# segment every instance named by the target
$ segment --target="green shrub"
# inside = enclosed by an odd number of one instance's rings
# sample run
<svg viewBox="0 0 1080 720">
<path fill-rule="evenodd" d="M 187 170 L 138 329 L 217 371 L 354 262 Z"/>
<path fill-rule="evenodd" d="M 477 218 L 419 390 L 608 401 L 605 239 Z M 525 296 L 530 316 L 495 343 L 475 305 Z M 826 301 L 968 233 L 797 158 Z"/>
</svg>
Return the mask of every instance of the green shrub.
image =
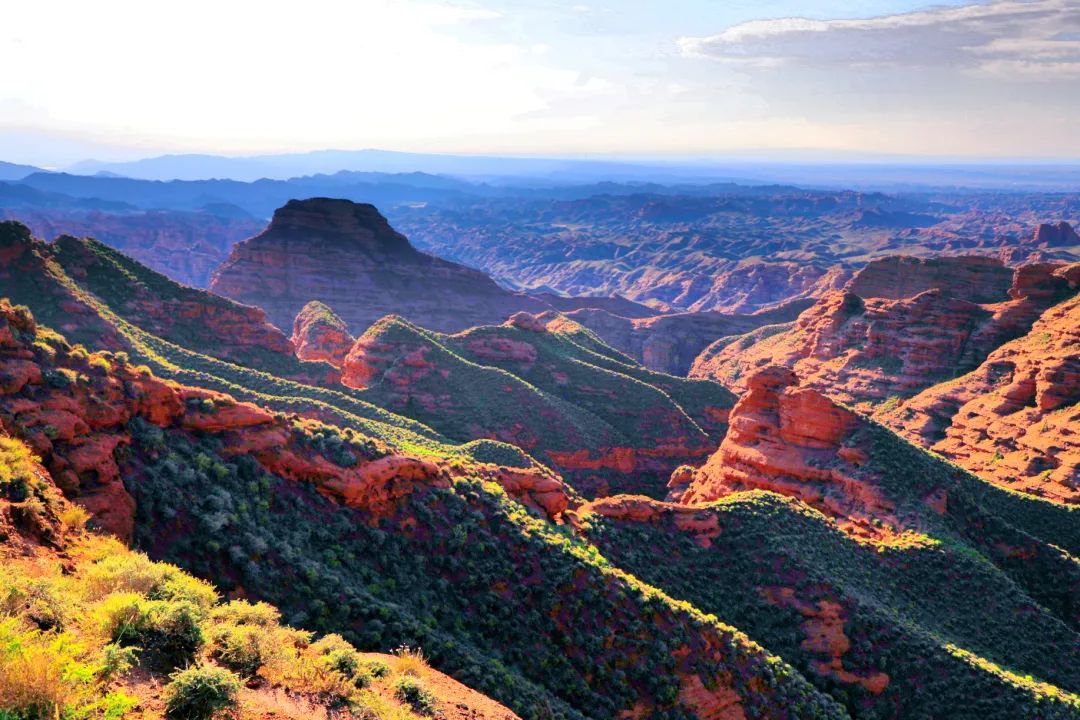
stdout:
<svg viewBox="0 0 1080 720">
<path fill-rule="evenodd" d="M 373 678 L 382 678 L 388 675 L 390 671 L 389 666 L 384 662 L 380 660 L 376 660 L 366 663 L 366 672 Z"/>
<path fill-rule="evenodd" d="M 223 665 L 245 677 L 254 675 L 267 659 L 263 641 L 267 631 L 258 626 L 244 625 L 222 625 L 213 629 L 210 634 L 211 655 Z"/>
<path fill-rule="evenodd" d="M 239 678 L 228 670 L 206 666 L 194 666 L 173 674 L 170 683 L 165 689 L 165 700 L 166 716 L 173 720 L 208 720 L 220 711 L 235 707 L 237 694 L 240 688 Z"/>
<path fill-rule="evenodd" d="M 343 649 L 337 649 L 332 651 L 323 657 L 323 661 L 327 668 L 332 671 L 340 673 L 347 677 L 352 677 L 357 671 L 360 666 L 359 658 L 359 654 L 354 651 Z"/>
<path fill-rule="evenodd" d="M 189 601 L 146 600 L 135 593 L 121 592 L 105 598 L 98 611 L 102 629 L 113 642 L 122 646 L 135 646 L 157 653 L 164 662 L 175 666 L 191 661 L 204 641 L 201 625 L 202 614 L 199 608 Z"/>
<path fill-rule="evenodd" d="M 93 597 L 101 597 L 117 591 L 128 591 L 149 597 L 154 600 L 185 601 L 197 608 L 202 616 L 217 600 L 217 595 L 211 585 L 185 573 L 175 566 L 164 563 L 157 563 L 140 554 L 109 556 L 91 566 L 83 573 L 83 581 Z"/>
<path fill-rule="evenodd" d="M 123 647 L 115 643 L 111 643 L 103 647 L 101 665 L 96 669 L 96 674 L 100 679 L 107 681 L 117 676 L 124 674 L 136 664 L 137 660 L 134 648 Z"/>
<path fill-rule="evenodd" d="M 420 680 L 412 676 L 402 675 L 394 684 L 396 696 L 402 701 L 408 704 L 416 712 L 429 715 L 434 714 L 436 701 L 434 696 L 424 685 Z"/>
<path fill-rule="evenodd" d="M 276 608 L 264 602 L 251 603 L 241 600 L 236 600 L 214 608 L 210 614 L 210 618 L 213 622 L 225 624 L 271 627 L 278 625 L 280 621 L 280 614 Z"/>
</svg>

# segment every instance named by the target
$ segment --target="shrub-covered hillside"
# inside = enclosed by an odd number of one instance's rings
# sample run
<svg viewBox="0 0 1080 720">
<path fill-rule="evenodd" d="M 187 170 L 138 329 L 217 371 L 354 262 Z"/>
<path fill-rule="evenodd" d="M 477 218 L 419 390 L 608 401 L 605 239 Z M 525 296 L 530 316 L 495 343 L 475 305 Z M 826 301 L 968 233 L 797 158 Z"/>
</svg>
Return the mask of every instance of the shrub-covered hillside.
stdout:
<svg viewBox="0 0 1080 720">
<path fill-rule="evenodd" d="M 515 444 L 565 474 L 566 480 L 588 497 L 632 490 L 663 498 L 670 473 L 680 464 L 703 460 L 723 437 L 726 415 L 735 398 L 712 381 L 688 380 L 646 370 L 607 347 L 581 326 L 561 318 L 557 329 L 549 331 L 544 320 L 521 312 L 502 325 L 480 327 L 453 335 L 434 333 L 392 316 L 381 319 L 360 337 L 343 363 L 343 382 L 364 389 L 364 398 L 423 422 L 456 440 L 491 437 Z"/>
<path fill-rule="evenodd" d="M 780 659 L 768 654 L 741 632 L 613 567 L 602 555 L 552 522 L 570 500 L 558 480 L 537 466 L 512 467 L 481 461 L 500 446 L 480 442 L 451 453 L 432 444 L 420 455 L 386 440 L 270 412 L 223 395 L 162 381 L 115 353 L 90 353 L 37 326 L 27 310 L 0 304 L 3 375 L 0 415 L 6 430 L 33 444 L 61 488 L 124 527 L 116 508 L 131 503 L 130 532 L 136 546 L 215 582 L 223 592 L 273 602 L 291 624 L 316 632 L 336 632 L 363 651 L 422 646 L 433 666 L 494 697 L 524 717 L 606 718 L 636 708 L 655 717 L 702 717 L 715 707 L 736 708 L 747 717 L 844 717 L 844 711 Z"/>
<path fill-rule="evenodd" d="M 25 443 L 0 435 L 0 717 L 24 720 L 54 718 L 118 720 L 127 717 L 167 717 L 176 720 L 196 720 L 226 713 L 243 720 L 272 716 L 299 719 L 326 714 L 375 720 L 419 720 L 425 716 L 465 717 L 508 720 L 516 716 L 492 701 L 462 687 L 429 667 L 418 652 L 404 648 L 392 655 L 361 653 L 336 634 L 316 635 L 281 624 L 279 610 L 265 603 L 223 599 L 213 586 L 171 565 L 152 561 L 114 539 L 85 531 L 86 511 L 66 501 Z"/>
</svg>

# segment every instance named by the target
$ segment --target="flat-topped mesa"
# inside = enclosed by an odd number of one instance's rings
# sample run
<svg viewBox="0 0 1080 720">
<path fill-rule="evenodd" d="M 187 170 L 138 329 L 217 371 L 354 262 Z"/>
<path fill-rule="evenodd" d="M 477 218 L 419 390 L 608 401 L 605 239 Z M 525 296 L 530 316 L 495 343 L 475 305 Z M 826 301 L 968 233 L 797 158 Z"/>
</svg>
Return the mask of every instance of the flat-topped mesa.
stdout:
<svg viewBox="0 0 1080 720">
<path fill-rule="evenodd" d="M 477 325 L 501 323 L 507 316 L 521 309 L 539 313 L 550 308 L 542 301 L 503 289 L 482 272 L 420 252 L 390 226 L 386 219 L 371 205 L 324 198 L 290 201 L 276 212 L 272 221 L 263 233 L 237 244 L 213 277 L 210 287 L 214 292 L 264 309 L 271 322 L 282 328 L 290 328 L 298 312 L 313 299 L 332 307 L 354 336 L 360 334 L 379 318 L 395 312 L 426 328 L 453 333 Z"/>
<path fill-rule="evenodd" d="M 326 305 L 316 300 L 305 305 L 294 321 L 291 340 L 294 346 L 297 357 L 302 360 L 327 362 L 336 368 L 341 368 L 355 340 L 342 320 Z"/>
<path fill-rule="evenodd" d="M 348 200 L 325 198 L 313 198 L 305 200 L 291 200 L 275 211 L 270 224 L 265 232 L 294 233 L 309 241 L 340 242 L 375 252 L 388 253 L 419 254 L 405 236 L 395 231 L 384 216 L 372 204 L 352 202 Z"/>
<path fill-rule="evenodd" d="M 861 424 L 859 415 L 832 402 L 818 391 L 800 386 L 795 373 L 787 367 L 774 365 L 759 370 L 747 382 L 747 390 L 730 413 L 728 434 L 712 457 L 688 479 L 685 469 L 678 469 L 672 479 L 672 499 L 687 505 L 710 502 L 737 491 L 760 489 L 795 497 L 835 518 L 843 526 L 857 534 L 878 535 L 881 528 L 897 524 L 890 519 L 896 506 L 859 469 L 870 457 L 852 442 L 853 433 Z"/>
<path fill-rule="evenodd" d="M 1080 246 L 1080 237 L 1069 223 L 1064 220 L 1056 224 L 1043 223 L 1038 226 L 1033 234 L 1032 243 L 1038 245 L 1048 247 L 1061 247 Z"/>
<path fill-rule="evenodd" d="M 933 258 L 921 258 L 897 255 L 871 261 L 854 275 L 848 284 L 847 289 L 863 298 L 903 299 L 931 289 L 940 289 L 944 295 L 979 303 L 992 303 L 1006 300 L 1014 272 L 995 257 L 968 256 Z"/>
</svg>

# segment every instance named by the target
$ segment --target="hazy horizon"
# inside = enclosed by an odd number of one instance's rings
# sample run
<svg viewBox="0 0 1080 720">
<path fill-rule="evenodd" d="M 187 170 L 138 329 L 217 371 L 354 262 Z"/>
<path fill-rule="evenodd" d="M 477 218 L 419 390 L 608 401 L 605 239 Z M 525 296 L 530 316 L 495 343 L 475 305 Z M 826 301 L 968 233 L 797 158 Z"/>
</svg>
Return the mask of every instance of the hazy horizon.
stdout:
<svg viewBox="0 0 1080 720">
<path fill-rule="evenodd" d="M 153 4 L 116 0 L 88 4 L 67 0 L 47 0 L 10 6 L 0 37 L 0 63 L 20 70 L 0 76 L 0 160 L 60 168 L 81 160 L 126 161 L 165 154 L 263 155 L 335 148 L 469 155 L 705 160 L 890 159 L 957 162 L 1075 162 L 1080 156 L 1080 0 L 1010 0 L 972 1 L 860 0 L 844 3 L 761 0 L 597 3 L 488 0 L 461 2 L 315 0 L 301 9 L 284 2 Z"/>
</svg>

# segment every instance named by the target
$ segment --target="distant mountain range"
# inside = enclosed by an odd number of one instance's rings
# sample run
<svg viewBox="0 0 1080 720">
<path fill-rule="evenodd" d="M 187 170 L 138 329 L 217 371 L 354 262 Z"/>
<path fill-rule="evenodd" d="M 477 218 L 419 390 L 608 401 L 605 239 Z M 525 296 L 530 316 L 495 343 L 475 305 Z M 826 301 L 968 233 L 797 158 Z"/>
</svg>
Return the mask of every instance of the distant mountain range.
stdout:
<svg viewBox="0 0 1080 720">
<path fill-rule="evenodd" d="M 741 158 L 641 160 L 434 154 L 367 149 L 238 156 L 202 154 L 174 154 L 123 162 L 84 160 L 66 169 L 73 174 L 116 176 L 150 180 L 194 180 L 225 179 L 247 181 L 266 179 L 279 180 L 339 172 L 440 174 L 503 185 L 530 187 L 603 182 L 693 183 L 734 182 L 754 184 L 783 183 L 822 188 L 849 188 L 863 190 L 891 190 L 977 188 L 981 189 L 1067 191 L 1080 187 L 1080 165 L 1021 162 L 938 162 L 921 159 L 897 159 L 855 160 L 849 157 L 781 161 Z"/>
<path fill-rule="evenodd" d="M 23 165 L 0 161 L 0 181 L 15 181 L 20 180 L 36 172 L 41 172 L 41 169 L 30 165 Z"/>
<path fill-rule="evenodd" d="M 375 173 L 427 173 L 518 182 L 529 179 L 546 182 L 577 182 L 602 180 L 697 181 L 716 179 L 733 179 L 712 164 L 661 162 L 634 163 L 619 161 L 526 157 L 428 154 L 366 149 L 362 150 L 323 150 L 310 152 L 236 157 L 195 154 L 166 155 L 127 162 L 82 161 L 70 167 L 69 172 L 85 175 L 105 173 L 134 178 L 156 180 L 202 180 L 215 178 L 248 181 L 263 179 L 285 179 L 344 171 Z"/>
</svg>

